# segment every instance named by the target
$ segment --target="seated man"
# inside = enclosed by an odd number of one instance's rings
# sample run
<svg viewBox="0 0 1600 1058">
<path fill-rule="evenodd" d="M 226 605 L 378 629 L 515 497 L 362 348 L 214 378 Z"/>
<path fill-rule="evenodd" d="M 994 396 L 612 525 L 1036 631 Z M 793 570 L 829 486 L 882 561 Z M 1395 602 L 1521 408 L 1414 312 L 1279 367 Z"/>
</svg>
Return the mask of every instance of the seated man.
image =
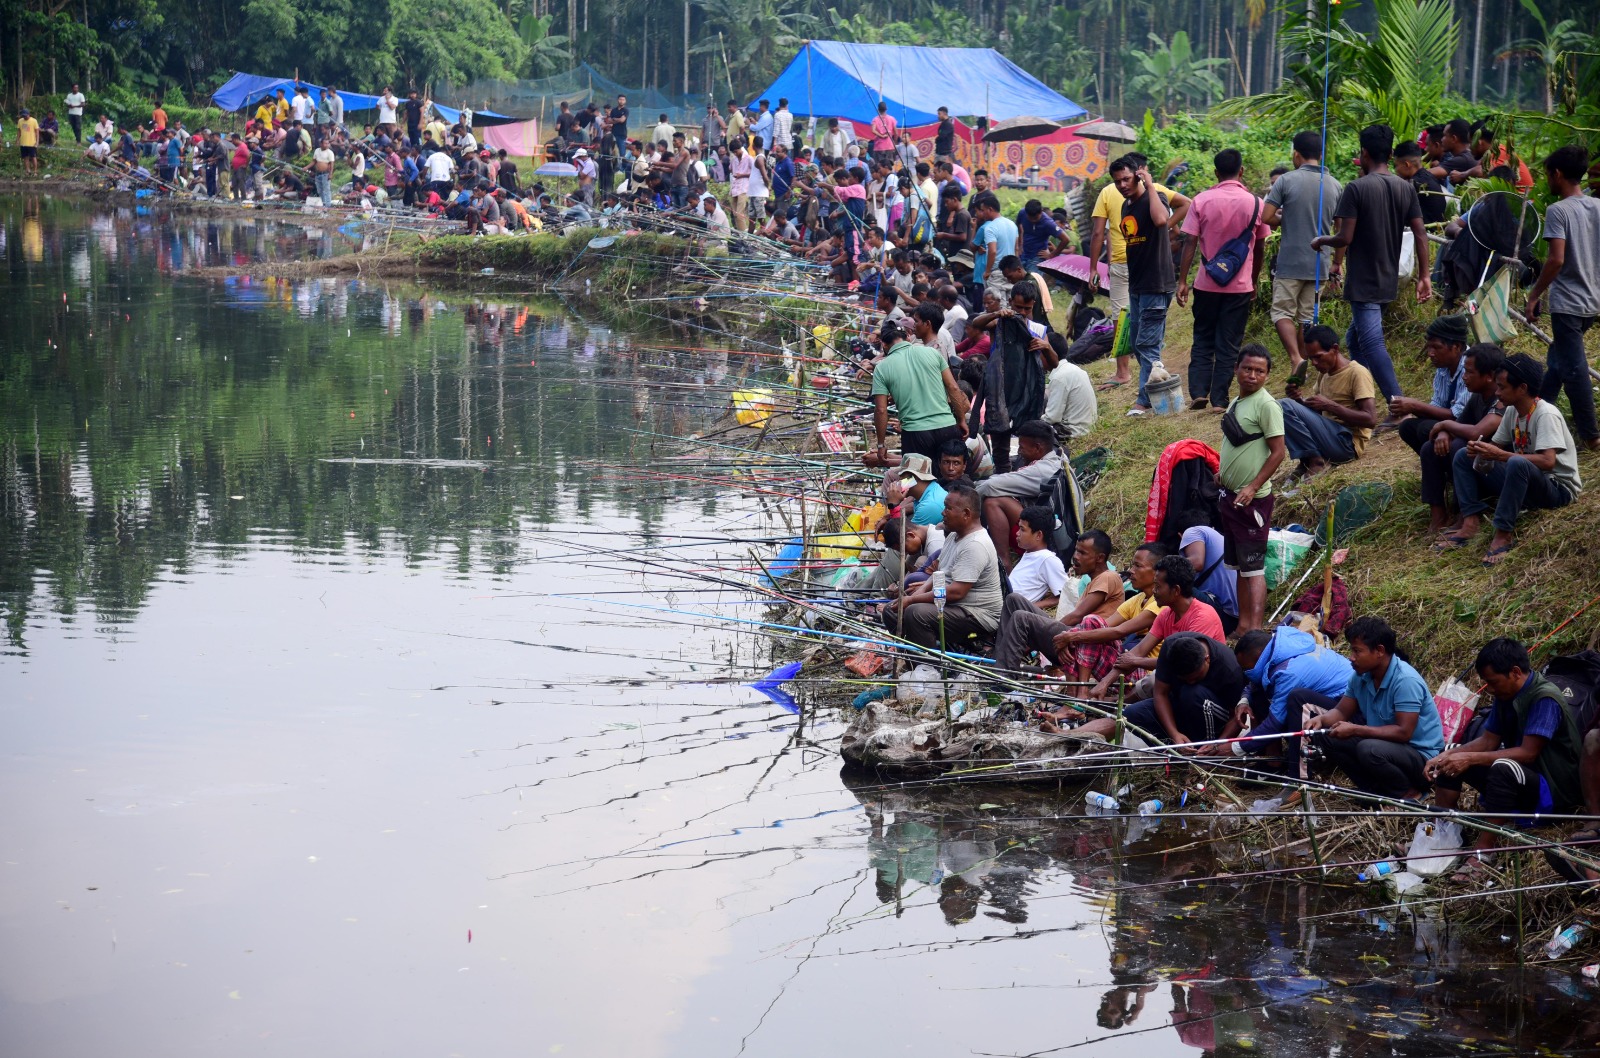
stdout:
<svg viewBox="0 0 1600 1058">
<path fill-rule="evenodd" d="M 1222 738 L 1247 683 L 1241 667 L 1232 651 L 1220 640 L 1197 633 L 1181 633 L 1169 637 L 1155 665 L 1151 698 L 1129 706 L 1124 712 L 1124 721 L 1136 734 L 1181 745 L 1193 742 L 1207 742 Z M 1114 718 L 1101 718 L 1076 729 L 1080 733 L 1113 737 L 1117 723 Z"/>
<path fill-rule="evenodd" d="M 1127 579 L 1136 592 L 1132 597 L 1125 596 L 1109 623 L 1099 621 L 1097 615 L 1089 615 L 1055 636 L 1053 645 L 1064 669 L 1076 673 L 1075 679 L 1082 684 L 1100 680 L 1108 674 L 1124 645 L 1135 646 L 1149 630 L 1162 608 L 1153 595 L 1156 565 L 1169 554 L 1164 546 L 1156 542 L 1146 542 L 1138 548 L 1127 571 Z M 1159 644 L 1152 649 L 1151 657 L 1158 657 L 1160 649 Z M 1091 617 L 1098 623 L 1091 627 Z"/>
<path fill-rule="evenodd" d="M 1328 326 L 1308 326 L 1301 341 L 1306 357 L 1320 374 L 1313 395 L 1303 397 L 1295 375 L 1290 378 L 1286 397 L 1279 402 L 1283 415 L 1286 446 L 1290 455 L 1299 461 L 1295 476 L 1301 479 L 1314 477 L 1334 465 L 1359 458 L 1377 420 L 1375 409 L 1376 384 L 1366 367 L 1347 358 L 1340 352 L 1338 335 Z"/>
<path fill-rule="evenodd" d="M 1122 604 L 1124 593 L 1121 577 L 1106 567 L 1112 547 L 1109 538 L 1101 530 L 1089 530 L 1076 541 L 1073 559 L 1074 571 L 1091 577 L 1076 606 L 1058 619 L 1046 611 L 1054 608 L 1029 598 L 1025 591 L 1015 590 L 1005 601 L 995 655 L 997 668 L 1003 672 L 1019 671 L 1030 653 L 1036 651 L 1049 667 L 1063 666 L 1055 644 L 1062 633 L 1087 622 L 1091 630 L 1104 629 Z M 1033 517 L 1048 517 L 1053 527 L 1054 517 L 1046 507 L 1030 507 L 1022 513 L 1022 523 L 1031 526 Z M 1018 588 L 1018 571 L 1023 571 L 1029 557 L 1026 553 L 1011 575 L 1014 589 Z"/>
<path fill-rule="evenodd" d="M 1063 465 L 1062 454 L 1057 450 L 1054 430 L 1042 420 L 1034 419 L 1016 428 L 1020 466 L 1015 470 L 994 474 L 978 483 L 976 488 L 983 501 L 983 516 L 996 552 L 1006 566 L 1010 565 L 1014 525 L 1024 505 L 1030 503 L 1046 491 L 1051 480 Z"/>
<path fill-rule="evenodd" d="M 1445 748 L 1442 724 L 1431 690 L 1414 668 L 1396 655 L 1395 631 L 1381 618 L 1366 615 L 1353 621 L 1345 631 L 1353 673 L 1343 695 L 1339 699 L 1298 690 L 1289 703 L 1292 711 L 1296 700 L 1328 710 L 1306 721 L 1305 729 L 1316 731 L 1312 743 L 1362 791 L 1390 799 L 1419 800 L 1429 785 L 1423 768 Z"/>
<path fill-rule="evenodd" d="M 1088 694 L 1089 698 L 1107 699 L 1114 682 L 1120 678 L 1130 678 L 1135 673 L 1154 669 L 1157 662 L 1157 649 L 1167 637 L 1180 632 L 1195 632 L 1222 641 L 1224 634 L 1220 616 L 1212 606 L 1195 598 L 1195 573 L 1188 559 L 1181 555 L 1167 555 L 1156 564 L 1152 590 L 1156 601 L 1162 608 L 1147 633 L 1137 646 L 1119 656 L 1108 673 Z M 1148 692 L 1145 687 L 1136 686 L 1131 698 L 1147 697 Z"/>
<path fill-rule="evenodd" d="M 885 548 L 879 555 L 878 564 L 862 586 L 863 590 L 872 594 L 886 593 L 892 596 L 899 594 L 901 583 L 911 584 L 926 579 L 925 569 L 935 556 L 928 549 L 928 532 L 926 528 L 894 516 L 885 519 L 876 529 L 876 538 Z"/>
<path fill-rule="evenodd" d="M 946 490 L 934 477 L 932 460 L 926 455 L 914 453 L 906 455 L 899 471 L 899 480 L 906 499 L 912 505 L 912 521 L 919 526 L 933 526 L 942 521 Z"/>
<path fill-rule="evenodd" d="M 1478 738 L 1443 752 L 1426 762 L 1425 775 L 1435 784 L 1435 804 L 1448 811 L 1457 806 L 1464 783 L 1479 791 L 1478 808 L 1485 813 L 1570 813 L 1583 802 L 1580 775 L 1581 738 L 1575 713 L 1565 705 L 1563 690 L 1534 672 L 1526 647 L 1512 638 L 1492 638 L 1478 653 L 1474 668 L 1493 698 L 1492 710 Z M 1488 831 L 1480 831 L 1475 848 L 1482 850 L 1498 845 L 1502 839 Z M 1471 859 L 1461 873 L 1468 878 L 1481 871 L 1481 859 Z"/>
<path fill-rule="evenodd" d="M 947 536 L 937 564 L 947 577 L 943 622 L 946 644 L 954 648 L 972 634 L 985 639 L 998 629 L 1003 600 L 999 567 L 991 541 L 979 521 L 980 498 L 973 489 L 958 487 L 947 494 L 944 517 Z M 903 637 L 912 642 L 931 649 L 939 647 L 941 622 L 930 583 L 924 581 L 890 606 L 883 618 L 886 627 L 893 629 L 903 613 Z"/>
<path fill-rule="evenodd" d="M 1451 512 L 1446 499 L 1446 489 L 1451 483 L 1454 456 L 1470 441 L 1486 439 L 1491 436 L 1501 421 L 1503 409 L 1498 400 L 1496 377 L 1504 359 L 1504 352 L 1495 345 L 1479 344 L 1471 347 L 1462 355 L 1461 383 L 1468 396 L 1462 409 L 1449 418 L 1404 420 L 1400 428 L 1401 436 L 1418 451 L 1421 473 L 1421 499 L 1431 508 L 1429 532 L 1437 533 L 1459 528 L 1459 522 L 1451 524 Z M 1418 431 L 1409 428 L 1418 423 L 1427 430 L 1418 443 L 1412 443 Z"/>
<path fill-rule="evenodd" d="M 1308 691 L 1336 701 L 1348 685 L 1354 671 L 1349 660 L 1329 647 L 1319 645 L 1311 634 L 1286 624 L 1272 629 L 1254 629 L 1242 635 L 1235 646 L 1236 656 L 1247 677 L 1249 702 L 1240 704 L 1222 738 L 1233 738 L 1242 728 L 1247 717 L 1251 723 L 1252 740 L 1207 749 L 1210 755 L 1283 755 L 1285 766 L 1292 766 L 1299 758 L 1299 739 L 1287 740 L 1271 737 L 1303 729 L 1303 719 L 1300 708 L 1289 708 L 1292 691 Z"/>
<path fill-rule="evenodd" d="M 1419 451 L 1430 436 L 1431 427 L 1437 422 L 1459 418 L 1471 394 L 1464 382 L 1464 357 L 1469 335 L 1468 319 L 1460 314 L 1436 317 L 1426 328 L 1424 354 L 1435 367 L 1431 399 L 1426 402 L 1398 395 L 1389 402 L 1391 412 L 1408 416 L 1399 425 L 1400 436 L 1415 451 Z"/>
<path fill-rule="evenodd" d="M 1094 426 L 1098 417 L 1098 403 L 1093 384 L 1087 372 L 1080 366 L 1069 361 L 1063 357 L 1047 377 L 1045 386 L 1046 404 L 1042 419 L 1054 428 L 1058 444 L 1065 447 L 1070 440 L 1087 435 Z"/>
<path fill-rule="evenodd" d="M 946 490 L 954 484 L 964 484 L 970 487 L 975 487 L 975 482 L 968 470 L 969 452 L 966 443 L 959 439 L 951 438 L 941 444 L 938 452 L 937 479 Z"/>
<path fill-rule="evenodd" d="M 1537 397 L 1544 378 L 1544 366 L 1526 354 L 1507 356 L 1497 377 L 1498 393 L 1507 410 L 1490 441 L 1472 440 L 1455 456 L 1452 467 L 1457 499 L 1463 516 L 1460 529 L 1444 538 L 1439 546 L 1449 549 L 1467 545 L 1481 528 L 1482 515 L 1490 506 L 1481 496 L 1498 495 L 1493 521 L 1495 531 L 1483 563 L 1486 567 L 1499 564 L 1516 544 L 1513 528 L 1524 510 L 1565 507 L 1582 491 L 1573 437 L 1558 407 Z"/>
<path fill-rule="evenodd" d="M 1046 612 L 1056 610 L 1067 579 L 1067 572 L 1059 556 L 1047 546 L 1058 521 L 1049 506 L 1035 505 L 1023 509 L 1018 520 L 1017 545 L 1022 555 L 1009 574 L 1012 592 Z"/>
<path fill-rule="evenodd" d="M 1183 532 L 1180 541 L 1180 548 L 1196 573 L 1195 591 L 1197 596 L 1217 609 L 1225 633 L 1232 635 L 1238 623 L 1237 572 L 1225 564 L 1225 542 L 1220 532 L 1209 526 L 1193 526 Z"/>
</svg>

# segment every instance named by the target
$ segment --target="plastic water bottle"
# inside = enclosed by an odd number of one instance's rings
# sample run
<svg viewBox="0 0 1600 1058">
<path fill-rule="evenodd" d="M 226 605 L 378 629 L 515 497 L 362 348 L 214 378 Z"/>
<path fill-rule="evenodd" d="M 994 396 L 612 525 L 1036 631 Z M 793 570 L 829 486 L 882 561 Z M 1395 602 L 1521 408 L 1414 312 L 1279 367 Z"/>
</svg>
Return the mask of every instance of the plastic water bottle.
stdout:
<svg viewBox="0 0 1600 1058">
<path fill-rule="evenodd" d="M 1164 806 L 1162 801 L 1158 799 L 1152 799 L 1141 803 L 1138 807 L 1139 814 L 1146 817 L 1155 815 L 1162 811 Z"/>
<path fill-rule="evenodd" d="M 1104 793 L 1091 791 L 1085 794 L 1085 801 L 1090 807 L 1113 811 L 1117 810 L 1120 806 L 1119 801 L 1114 797 Z"/>
<path fill-rule="evenodd" d="M 1585 927 L 1579 924 L 1575 924 L 1556 932 L 1546 946 L 1545 950 L 1547 958 L 1553 959 L 1558 958 L 1572 949 L 1585 934 Z"/>
<path fill-rule="evenodd" d="M 1358 880 L 1365 882 L 1376 881 L 1394 873 L 1398 870 L 1398 865 L 1393 861 L 1381 861 L 1370 865 L 1363 871 L 1358 873 Z"/>
<path fill-rule="evenodd" d="M 936 609 L 939 613 L 943 613 L 946 604 L 947 592 L 946 574 L 944 570 L 935 570 L 930 577 L 931 588 Z"/>
</svg>

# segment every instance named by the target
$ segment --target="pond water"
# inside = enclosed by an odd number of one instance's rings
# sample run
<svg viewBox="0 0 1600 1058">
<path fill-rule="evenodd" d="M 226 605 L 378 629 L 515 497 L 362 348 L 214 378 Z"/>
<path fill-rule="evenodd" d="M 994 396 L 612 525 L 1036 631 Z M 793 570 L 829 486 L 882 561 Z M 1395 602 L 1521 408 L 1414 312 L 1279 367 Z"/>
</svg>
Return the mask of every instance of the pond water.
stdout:
<svg viewBox="0 0 1600 1058">
<path fill-rule="evenodd" d="M 1471 943 L 1450 927 L 1345 912 L 1349 885 L 1135 886 L 1208 871 L 1199 835 L 1168 819 L 1153 833 L 1075 815 L 1081 796 L 885 788 L 840 776 L 837 717 L 797 715 L 741 683 L 765 670 L 763 647 L 686 611 L 758 616 L 747 595 L 673 577 L 672 568 L 738 569 L 750 541 L 775 531 L 766 508 L 703 483 L 640 474 L 659 444 L 712 423 L 746 368 L 740 357 L 655 327 L 623 334 L 539 299 L 335 280 L 218 276 L 211 266 L 343 252 L 349 241 L 265 216 L 215 221 L 15 196 L 0 201 L 0 614 L 0 1053 L 22 1055 L 563 1055 L 1054 1054 L 1582 1053 L 1600 1041 L 1593 991 L 1568 970 L 1519 969 L 1511 945 Z"/>
</svg>

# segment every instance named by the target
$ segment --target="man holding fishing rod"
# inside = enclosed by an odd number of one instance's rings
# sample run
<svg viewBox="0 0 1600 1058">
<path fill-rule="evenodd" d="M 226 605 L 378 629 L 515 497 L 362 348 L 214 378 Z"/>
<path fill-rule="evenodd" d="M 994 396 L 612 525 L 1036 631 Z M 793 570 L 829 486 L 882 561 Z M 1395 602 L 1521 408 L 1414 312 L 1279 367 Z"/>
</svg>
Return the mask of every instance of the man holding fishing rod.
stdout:
<svg viewBox="0 0 1600 1058">
<path fill-rule="evenodd" d="M 961 643 L 970 636 L 990 640 L 999 626 L 1003 602 L 999 564 L 994 548 L 980 521 L 980 499 L 971 487 L 956 485 L 946 495 L 944 514 L 946 539 L 937 561 L 947 580 L 942 617 L 935 598 L 933 580 L 921 582 L 885 608 L 882 620 L 891 631 L 902 621 L 904 639 L 927 648 L 940 648 L 941 620 L 947 642 Z"/>
<path fill-rule="evenodd" d="M 875 450 L 862 458 L 866 466 L 890 466 L 886 445 L 889 405 L 892 400 L 900 421 L 902 454 L 922 454 L 935 461 L 942 443 L 967 436 L 963 425 L 970 407 L 943 357 L 927 344 L 913 344 L 898 321 L 884 321 L 877 338 L 888 353 L 873 369 L 871 396 L 874 406 Z M 944 318 L 937 304 L 920 304 L 912 317 L 918 334 L 930 341 Z"/>
</svg>

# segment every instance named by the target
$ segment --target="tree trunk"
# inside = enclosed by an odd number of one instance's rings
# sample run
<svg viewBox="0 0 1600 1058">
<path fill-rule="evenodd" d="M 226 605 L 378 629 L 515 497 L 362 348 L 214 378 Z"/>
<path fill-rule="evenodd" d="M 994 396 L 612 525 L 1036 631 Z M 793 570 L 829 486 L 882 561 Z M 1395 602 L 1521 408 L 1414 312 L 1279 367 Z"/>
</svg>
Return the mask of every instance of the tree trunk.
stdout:
<svg viewBox="0 0 1600 1058">
<path fill-rule="evenodd" d="M 648 86 L 649 46 L 650 38 L 648 30 L 648 10 L 642 17 L 641 26 L 641 65 L 640 84 L 642 89 Z"/>
<path fill-rule="evenodd" d="M 690 7 L 689 0 L 684 0 L 683 11 L 683 85 L 682 90 L 685 97 L 689 94 L 690 60 Z"/>
<path fill-rule="evenodd" d="M 1501 63 L 1501 78 L 1500 93 L 1503 105 L 1510 88 L 1510 76 L 1511 60 L 1508 55 Z M 1512 39 L 1511 0 L 1505 0 L 1503 21 L 1504 31 L 1504 48 L 1509 49 Z M 1512 110 L 1518 109 L 1518 104 L 1513 96 Z"/>
<path fill-rule="evenodd" d="M 1244 95 L 1248 96 L 1252 94 L 1252 85 L 1255 42 L 1258 31 L 1252 27 L 1247 27 L 1246 32 L 1247 41 L 1244 68 L 1244 76 L 1245 80 L 1243 88 Z"/>
<path fill-rule="evenodd" d="M 1471 67 L 1471 89 L 1470 96 L 1472 103 L 1476 104 L 1479 97 L 1484 9 L 1484 0 L 1476 0 L 1475 26 L 1472 46 Z"/>
</svg>

